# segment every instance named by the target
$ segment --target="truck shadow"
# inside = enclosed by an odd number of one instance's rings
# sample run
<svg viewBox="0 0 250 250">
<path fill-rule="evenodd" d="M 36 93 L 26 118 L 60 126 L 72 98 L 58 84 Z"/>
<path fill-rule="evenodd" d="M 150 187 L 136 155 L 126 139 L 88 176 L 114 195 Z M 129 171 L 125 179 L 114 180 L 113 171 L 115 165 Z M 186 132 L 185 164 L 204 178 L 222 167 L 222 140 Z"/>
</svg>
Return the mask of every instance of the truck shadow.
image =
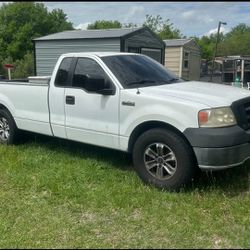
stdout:
<svg viewBox="0 0 250 250">
<path fill-rule="evenodd" d="M 110 163 L 111 165 L 124 171 L 133 171 L 132 159 L 131 155 L 124 152 L 107 148 L 104 148 L 92 145 L 68 140 L 64 139 L 47 136 L 38 134 L 34 134 L 30 132 L 25 131 L 22 135 L 20 139 L 18 144 L 22 145 L 23 144 L 35 143 L 42 147 L 45 147 L 50 150 L 54 152 L 62 152 L 66 154 L 70 157 L 78 157 L 82 159 L 91 158 L 91 159 Z"/>
<path fill-rule="evenodd" d="M 117 150 L 109 149 L 67 140 L 63 139 L 57 138 L 26 132 L 19 143 L 24 144 L 35 143 L 52 151 L 63 152 L 71 156 L 76 156 L 83 159 L 88 157 L 89 158 L 103 161 L 108 163 L 115 168 L 119 168 L 123 171 L 133 171 L 133 164 L 131 155 Z M 249 191 L 250 159 L 242 165 L 221 171 L 213 172 L 201 172 L 200 170 L 190 186 L 183 189 L 183 192 L 190 192 L 197 191 L 200 193 L 206 193 L 218 191 L 229 197 L 236 196 Z"/>
<path fill-rule="evenodd" d="M 186 189 L 185 192 L 193 191 L 195 189 L 201 193 L 205 193 L 217 191 L 221 192 L 224 195 L 228 197 L 232 197 L 240 195 L 245 192 L 249 192 L 249 183 L 250 163 L 250 159 L 243 164 L 232 168 L 219 171 L 207 172 L 200 172 L 196 178 L 193 182 L 191 186 Z"/>
</svg>

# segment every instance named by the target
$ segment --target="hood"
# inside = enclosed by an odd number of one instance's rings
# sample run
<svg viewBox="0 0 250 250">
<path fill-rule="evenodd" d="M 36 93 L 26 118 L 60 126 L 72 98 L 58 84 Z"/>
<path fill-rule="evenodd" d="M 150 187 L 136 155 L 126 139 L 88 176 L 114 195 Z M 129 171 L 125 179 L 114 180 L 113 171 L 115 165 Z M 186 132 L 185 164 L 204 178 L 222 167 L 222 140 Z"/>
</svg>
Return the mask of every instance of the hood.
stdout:
<svg viewBox="0 0 250 250">
<path fill-rule="evenodd" d="M 168 96 L 179 98 L 191 101 L 210 106 L 211 107 L 230 106 L 234 101 L 248 97 L 250 97 L 250 91 L 245 89 L 240 88 L 228 85 L 212 83 L 207 82 L 191 81 L 183 82 L 149 87 L 139 88 L 141 93 L 144 94 L 144 93 L 151 96 L 155 96 L 161 98 L 165 98 Z"/>
</svg>

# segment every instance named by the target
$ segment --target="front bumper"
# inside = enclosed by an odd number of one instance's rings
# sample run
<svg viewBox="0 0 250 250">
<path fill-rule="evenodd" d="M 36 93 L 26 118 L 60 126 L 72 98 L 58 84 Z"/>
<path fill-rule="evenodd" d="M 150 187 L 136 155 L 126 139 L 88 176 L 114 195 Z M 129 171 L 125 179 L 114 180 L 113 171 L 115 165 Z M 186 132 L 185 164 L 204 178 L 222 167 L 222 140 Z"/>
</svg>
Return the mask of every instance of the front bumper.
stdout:
<svg viewBox="0 0 250 250">
<path fill-rule="evenodd" d="M 250 159 L 250 130 L 244 130 L 238 126 L 231 126 L 233 127 L 221 128 L 190 128 L 185 130 L 184 134 L 190 143 L 193 147 L 197 160 L 199 167 L 204 170 L 219 170 L 232 167 L 239 165 L 243 163 L 248 159 Z"/>
<path fill-rule="evenodd" d="M 218 148 L 199 148 L 195 147 L 193 148 L 196 156 L 199 167 L 204 170 L 220 170 L 232 167 L 243 164 L 247 159 L 250 159 L 250 143 L 246 144 L 244 144 L 230 147 Z"/>
</svg>

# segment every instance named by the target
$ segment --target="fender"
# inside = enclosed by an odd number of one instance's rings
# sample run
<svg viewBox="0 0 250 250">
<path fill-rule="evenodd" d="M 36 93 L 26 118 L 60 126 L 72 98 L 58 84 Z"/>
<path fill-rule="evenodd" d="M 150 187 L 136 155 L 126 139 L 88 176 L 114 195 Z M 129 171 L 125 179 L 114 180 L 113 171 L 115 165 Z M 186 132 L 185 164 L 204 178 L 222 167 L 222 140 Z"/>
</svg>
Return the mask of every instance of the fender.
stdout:
<svg viewBox="0 0 250 250">
<path fill-rule="evenodd" d="M 143 103 L 139 103 L 140 100 L 136 100 L 136 108 L 125 106 L 121 106 L 120 131 L 121 136 L 129 137 L 135 128 L 142 123 L 149 121 L 156 121 L 163 122 L 169 124 L 177 129 L 182 132 L 188 127 L 198 127 L 198 121 L 197 116 L 199 109 L 199 107 L 192 106 L 187 104 L 185 105 L 178 105 L 180 106 L 170 105 L 167 101 L 166 103 L 152 104 L 146 104 L 145 106 L 146 101 Z M 153 100 L 147 100 L 147 102 L 153 102 Z M 192 110 L 192 112 L 189 111 Z"/>
<path fill-rule="evenodd" d="M 9 98 L 7 96 L 0 93 L 0 105 L 4 106 L 11 114 L 14 119 L 15 119 L 15 109 L 13 104 Z"/>
<path fill-rule="evenodd" d="M 164 126 L 164 127 L 168 127 L 174 130 L 180 134 L 186 139 L 186 138 L 183 134 L 183 132 L 186 128 L 184 124 L 179 120 L 176 119 L 176 116 L 171 117 L 163 116 L 165 115 L 153 114 L 149 114 L 140 117 L 129 124 L 125 131 L 125 136 L 121 135 L 120 136 L 120 149 L 125 151 L 129 151 L 130 150 L 131 136 L 135 136 L 139 135 L 135 131 L 141 126 L 144 124 L 150 125 L 146 127 L 148 128 L 143 128 L 143 132 L 144 131 L 150 128 Z M 135 139 L 133 137 L 132 141 Z"/>
</svg>

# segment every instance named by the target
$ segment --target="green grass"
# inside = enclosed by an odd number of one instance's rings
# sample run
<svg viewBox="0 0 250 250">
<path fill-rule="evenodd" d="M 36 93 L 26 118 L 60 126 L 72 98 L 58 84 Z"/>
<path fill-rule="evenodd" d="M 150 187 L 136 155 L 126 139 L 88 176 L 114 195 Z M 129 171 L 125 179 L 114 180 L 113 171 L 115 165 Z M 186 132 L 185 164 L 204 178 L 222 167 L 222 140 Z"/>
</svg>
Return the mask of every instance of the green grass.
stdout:
<svg viewBox="0 0 250 250">
<path fill-rule="evenodd" d="M 25 143 L 15 146 L 0 146 L 0 248 L 7 248 L 250 248 L 250 212 L 249 177 L 250 161 L 242 166 L 211 174 L 202 173 L 190 188 L 183 190 L 179 193 L 172 193 L 161 191 L 143 184 L 133 170 L 131 157 L 125 153 L 43 136 L 31 136 Z"/>
</svg>

